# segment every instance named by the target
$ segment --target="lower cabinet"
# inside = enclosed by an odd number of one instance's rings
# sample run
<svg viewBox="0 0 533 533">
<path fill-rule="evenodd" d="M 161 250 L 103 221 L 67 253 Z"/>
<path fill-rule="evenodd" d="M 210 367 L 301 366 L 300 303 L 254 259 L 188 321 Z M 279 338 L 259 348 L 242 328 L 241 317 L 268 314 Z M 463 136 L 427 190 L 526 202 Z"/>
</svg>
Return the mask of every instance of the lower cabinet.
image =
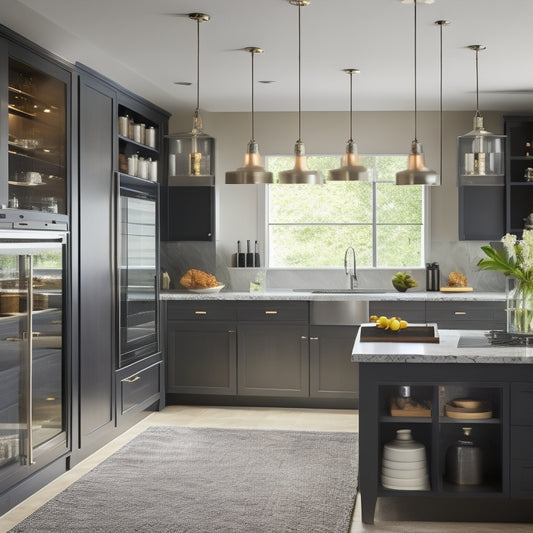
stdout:
<svg viewBox="0 0 533 533">
<path fill-rule="evenodd" d="M 172 320 L 168 323 L 167 336 L 167 393 L 236 395 L 236 323 L 203 320 L 196 322 L 181 322 Z"/>
<path fill-rule="evenodd" d="M 166 303 L 167 321 L 166 344 L 167 393 L 171 402 L 177 394 L 180 401 L 205 396 L 221 396 L 220 401 L 239 404 L 254 402 L 258 404 L 316 406 L 357 408 L 357 365 L 351 363 L 351 353 L 358 327 L 351 326 L 309 326 L 309 302 L 268 301 L 244 302 L 228 301 L 170 301 Z"/>
<path fill-rule="evenodd" d="M 355 338 L 358 330 L 358 326 L 324 326 L 312 325 L 310 329 L 309 343 L 310 369 L 310 396 L 316 398 L 344 398 L 357 400 L 358 395 L 358 365 L 351 362 L 351 355 Z"/>
<path fill-rule="evenodd" d="M 258 396 L 307 397 L 309 393 L 309 358 L 308 329 L 307 325 L 275 324 L 246 324 L 238 326 L 238 395 Z"/>
</svg>

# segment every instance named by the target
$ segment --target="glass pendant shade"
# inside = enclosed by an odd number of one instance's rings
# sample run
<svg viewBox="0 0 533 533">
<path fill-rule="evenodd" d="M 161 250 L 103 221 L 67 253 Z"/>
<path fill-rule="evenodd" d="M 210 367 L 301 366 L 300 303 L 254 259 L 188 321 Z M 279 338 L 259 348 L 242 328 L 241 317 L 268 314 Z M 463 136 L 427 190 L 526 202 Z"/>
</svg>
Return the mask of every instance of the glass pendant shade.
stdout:
<svg viewBox="0 0 533 533">
<path fill-rule="evenodd" d="M 251 96 L 252 104 L 251 108 L 252 122 L 252 137 L 248 144 L 244 159 L 244 165 L 235 171 L 226 172 L 225 180 L 226 184 L 252 184 L 273 183 L 273 174 L 265 170 L 263 166 L 258 144 L 255 140 L 255 124 L 254 101 L 254 58 L 255 54 L 264 53 L 263 49 L 256 47 L 249 47 L 244 50 L 251 53 L 252 63 Z"/>
<path fill-rule="evenodd" d="M 396 174 L 396 185 L 439 185 L 439 177 L 436 172 L 426 167 L 424 157 L 422 146 L 417 140 L 413 140 L 412 143 L 411 151 L 408 156 L 408 162 L 407 169 Z"/>
<path fill-rule="evenodd" d="M 199 104 L 200 85 L 199 74 L 200 43 L 199 30 L 200 22 L 210 21 L 210 16 L 202 13 L 190 13 L 189 18 L 197 23 L 197 101 L 193 116 L 192 130 L 187 132 L 168 134 L 169 146 L 168 170 L 169 184 L 175 179 L 183 182 L 183 178 L 214 177 L 214 156 L 215 142 L 214 138 L 203 132 L 202 120 L 200 115 Z"/>
<path fill-rule="evenodd" d="M 503 182 L 505 171 L 505 136 L 494 134 L 486 130 L 483 126 L 483 117 L 476 113 L 474 120 L 474 129 L 465 135 L 458 137 L 459 171 L 461 182 L 463 184 L 474 184 L 479 183 L 479 178 L 486 178 L 483 183 L 491 182 L 494 183 Z"/>
<path fill-rule="evenodd" d="M 482 115 L 479 110 L 479 51 L 485 50 L 486 46 L 478 45 L 471 45 L 467 48 L 475 51 L 476 65 L 476 110 L 473 123 L 473 130 L 464 135 L 458 137 L 458 160 L 459 180 L 461 185 L 492 184 L 503 184 L 505 171 L 505 142 L 506 136 L 491 133 L 484 128 Z"/>
<path fill-rule="evenodd" d="M 324 180 L 321 172 L 308 169 L 304 143 L 301 139 L 301 7 L 310 5 L 310 0 L 289 0 L 289 4 L 298 6 L 298 77 L 299 81 L 298 100 L 298 139 L 296 142 L 294 150 L 295 158 L 295 163 L 293 168 L 279 173 L 279 184 L 322 184 Z"/>
<path fill-rule="evenodd" d="M 323 184 L 323 177 L 320 171 L 310 170 L 307 165 L 307 161 L 305 153 L 305 147 L 302 141 L 298 140 L 295 145 L 294 154 L 295 152 L 295 163 L 293 168 L 279 173 L 279 183 L 284 184 Z"/>
</svg>

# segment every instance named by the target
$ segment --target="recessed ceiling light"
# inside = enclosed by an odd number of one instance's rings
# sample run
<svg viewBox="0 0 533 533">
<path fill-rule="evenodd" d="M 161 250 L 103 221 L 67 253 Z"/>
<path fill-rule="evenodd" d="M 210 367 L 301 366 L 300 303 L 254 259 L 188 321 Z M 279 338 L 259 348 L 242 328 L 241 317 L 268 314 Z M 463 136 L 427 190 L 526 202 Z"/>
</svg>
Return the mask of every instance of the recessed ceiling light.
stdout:
<svg viewBox="0 0 533 533">
<path fill-rule="evenodd" d="M 275 81 L 273 80 L 259 80 L 259 83 L 268 84 L 275 83 Z"/>
<path fill-rule="evenodd" d="M 192 82 L 187 82 L 183 81 L 181 82 L 177 81 L 179 82 L 174 82 L 174 84 L 179 85 L 185 86 L 189 86 L 192 85 Z"/>
<path fill-rule="evenodd" d="M 430 4 L 434 3 L 435 0 L 417 0 L 417 3 L 424 4 Z M 413 4 L 414 2 L 414 0 L 402 0 L 400 1 L 404 4 Z"/>
</svg>

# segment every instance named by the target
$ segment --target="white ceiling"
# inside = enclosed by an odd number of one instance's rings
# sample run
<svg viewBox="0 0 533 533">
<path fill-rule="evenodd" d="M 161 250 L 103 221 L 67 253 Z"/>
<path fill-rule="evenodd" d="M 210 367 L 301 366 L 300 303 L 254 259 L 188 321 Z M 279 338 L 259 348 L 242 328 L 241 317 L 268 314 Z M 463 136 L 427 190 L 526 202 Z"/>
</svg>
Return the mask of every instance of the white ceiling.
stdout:
<svg viewBox="0 0 533 533">
<path fill-rule="evenodd" d="M 298 71 L 297 8 L 285 0 L 0 0 L 0 22 L 69 61 L 80 61 L 171 112 L 191 110 L 196 102 L 196 24 L 185 15 L 191 12 L 204 12 L 212 17 L 200 26 L 201 44 L 200 109 L 215 112 L 250 110 L 251 59 L 243 47 L 260 46 L 266 51 L 255 59 L 256 81 L 269 80 L 275 83 L 255 85 L 256 111 L 279 111 L 296 110 L 298 105 Z M 310 6 L 301 8 L 302 30 L 302 110 L 346 110 L 349 103 L 349 80 L 342 68 L 359 68 L 362 72 L 354 78 L 355 109 L 360 110 L 410 110 L 414 103 L 413 54 L 413 6 L 397 0 L 311 0 Z M 420 110 L 439 109 L 439 48 L 440 28 L 434 21 L 447 18 L 452 24 L 443 28 L 444 110 L 475 110 L 475 53 L 465 47 L 472 44 L 484 44 L 488 49 L 479 55 L 480 109 L 519 112 L 533 111 L 533 53 L 530 45 L 533 20 L 533 2 L 529 0 L 437 0 L 432 4 L 418 2 L 418 106 Z M 181 81 L 192 82 L 190 86 L 175 85 Z"/>
</svg>

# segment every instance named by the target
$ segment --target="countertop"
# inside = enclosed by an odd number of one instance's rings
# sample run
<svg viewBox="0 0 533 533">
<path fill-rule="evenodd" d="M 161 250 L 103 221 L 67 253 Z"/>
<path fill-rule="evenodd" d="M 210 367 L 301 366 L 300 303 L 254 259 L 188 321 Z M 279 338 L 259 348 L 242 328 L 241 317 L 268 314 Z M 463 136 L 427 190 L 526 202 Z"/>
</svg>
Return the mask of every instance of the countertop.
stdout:
<svg viewBox="0 0 533 533">
<path fill-rule="evenodd" d="M 533 347 L 492 345 L 488 341 L 485 332 L 477 330 L 439 330 L 438 334 L 440 339 L 440 343 L 382 342 L 360 342 L 360 333 L 358 333 L 353 347 L 352 362 L 365 363 L 466 363 L 533 364 Z M 458 347 L 458 343 L 461 338 L 461 344 L 466 344 L 471 347 Z M 371 324 L 364 324 L 361 326 L 376 327 Z"/>
<path fill-rule="evenodd" d="M 273 301 L 277 300 L 298 301 L 344 301 L 348 300 L 371 301 L 389 301 L 393 300 L 401 301 L 505 301 L 505 292 L 475 292 L 445 293 L 438 291 L 431 292 L 421 291 L 414 291 L 400 292 L 396 291 L 375 293 L 371 292 L 341 293 L 337 292 L 325 293 L 313 293 L 311 288 L 309 291 L 299 289 L 295 290 L 289 289 L 271 289 L 261 292 L 240 292 L 222 290 L 217 293 L 202 293 L 172 290 L 164 290 L 159 293 L 161 301 L 184 300 L 223 300 Z"/>
</svg>

